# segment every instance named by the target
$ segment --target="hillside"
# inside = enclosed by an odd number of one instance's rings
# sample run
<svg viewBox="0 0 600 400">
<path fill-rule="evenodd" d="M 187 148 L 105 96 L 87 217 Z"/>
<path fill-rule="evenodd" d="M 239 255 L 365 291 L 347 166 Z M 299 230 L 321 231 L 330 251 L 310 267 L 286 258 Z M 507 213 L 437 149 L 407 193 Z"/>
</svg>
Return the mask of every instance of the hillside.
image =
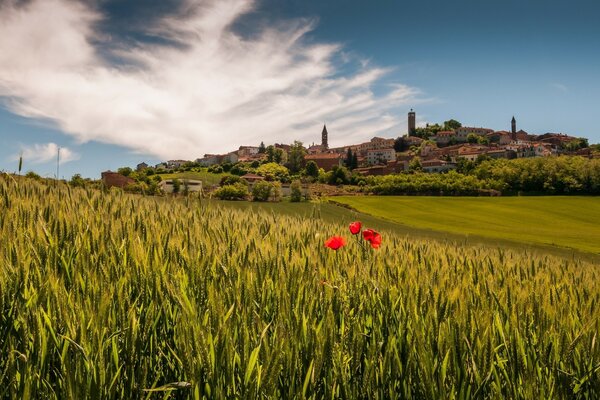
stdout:
<svg viewBox="0 0 600 400">
<path fill-rule="evenodd" d="M 596 197 L 568 196 L 538 197 L 501 197 L 497 198 L 479 197 L 399 197 L 356 196 L 352 197 L 334 197 L 335 202 L 347 205 L 362 212 L 407 226 L 462 235 L 474 235 L 486 238 L 513 242 L 517 245 L 522 244 L 534 244 L 567 248 L 593 253 L 600 255 L 600 199 Z"/>
<path fill-rule="evenodd" d="M 600 270 L 592 263 L 550 256 L 536 256 L 517 250 L 499 250 L 421 240 L 382 230 L 383 241 L 381 249 L 361 248 L 348 231 L 348 220 L 326 221 L 316 213 L 307 217 L 256 209 L 238 209 L 218 203 L 187 199 L 175 200 L 45 185 L 4 175 L 0 176 L 0 350 L 0 398 L 114 398 L 165 397 L 170 390 L 177 390 L 177 398 L 444 398 L 452 394 L 458 398 L 592 398 L 600 396 L 597 304 L 600 300 Z M 344 235 L 349 243 L 336 252 L 324 247 L 324 240 L 334 234 Z"/>
</svg>

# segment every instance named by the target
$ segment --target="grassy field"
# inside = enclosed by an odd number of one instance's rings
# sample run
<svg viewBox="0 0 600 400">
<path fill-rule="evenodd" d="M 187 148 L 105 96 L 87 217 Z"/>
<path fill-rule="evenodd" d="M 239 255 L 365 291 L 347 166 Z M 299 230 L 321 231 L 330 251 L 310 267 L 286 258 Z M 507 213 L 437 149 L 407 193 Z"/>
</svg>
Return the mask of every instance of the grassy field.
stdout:
<svg viewBox="0 0 600 400">
<path fill-rule="evenodd" d="M 419 239 L 385 230 L 380 250 L 359 247 L 347 230 L 349 211 L 335 211 L 334 206 L 281 204 L 281 209 L 190 199 L 155 198 L 86 189 L 54 188 L 37 182 L 0 175 L 0 398 L 18 399 L 223 398 L 321 398 L 588 399 L 600 397 L 600 349 L 598 345 L 600 288 L 599 266 L 581 260 Z M 336 252 L 323 247 L 324 239 L 336 234 L 345 236 L 349 244 Z"/>
<path fill-rule="evenodd" d="M 331 200 L 348 205 L 362 212 L 408 226 L 466 235 L 475 235 L 488 238 L 569 248 L 600 254 L 600 197 L 501 197 L 497 198 L 477 197 L 429 197 L 363 196 L 361 197 L 336 197 Z"/>
<path fill-rule="evenodd" d="M 197 172 L 189 171 L 190 172 L 185 172 L 165 174 L 159 174 L 163 180 L 171 179 L 175 179 L 184 180 L 182 179 L 198 180 L 202 181 L 204 186 L 214 185 L 219 183 L 221 179 L 225 174 L 218 174 L 210 173 L 205 171 L 201 172 Z"/>
</svg>

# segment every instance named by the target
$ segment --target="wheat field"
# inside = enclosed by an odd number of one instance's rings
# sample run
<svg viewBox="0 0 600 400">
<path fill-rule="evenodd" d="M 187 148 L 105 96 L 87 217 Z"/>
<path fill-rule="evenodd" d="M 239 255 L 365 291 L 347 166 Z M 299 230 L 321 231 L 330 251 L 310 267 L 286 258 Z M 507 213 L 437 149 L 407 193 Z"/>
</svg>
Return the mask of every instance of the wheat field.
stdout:
<svg viewBox="0 0 600 400">
<path fill-rule="evenodd" d="M 600 329 L 600 272 L 597 265 L 572 259 L 527 254 L 523 251 L 466 246 L 401 237 L 382 230 L 383 242 L 379 250 L 359 246 L 347 229 L 349 221 L 323 222 L 317 211 L 308 219 L 260 211 L 233 210 L 196 198 L 166 199 L 49 185 L 2 174 L 0 184 L 0 397 L 9 399 L 232 398 L 283 398 L 546 399 L 600 398 L 600 353 L 597 334 Z M 333 234 L 346 236 L 348 245 L 335 252 L 322 245 Z"/>
</svg>

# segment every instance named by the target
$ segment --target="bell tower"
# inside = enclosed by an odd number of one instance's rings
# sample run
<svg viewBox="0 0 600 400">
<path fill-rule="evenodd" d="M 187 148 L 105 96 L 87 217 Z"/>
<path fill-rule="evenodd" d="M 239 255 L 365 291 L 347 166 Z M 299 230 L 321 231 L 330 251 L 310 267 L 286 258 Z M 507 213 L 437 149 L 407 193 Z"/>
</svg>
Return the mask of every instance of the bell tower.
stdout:
<svg viewBox="0 0 600 400">
<path fill-rule="evenodd" d="M 322 141 L 321 145 L 323 150 L 327 150 L 328 148 L 328 133 L 326 127 L 325 123 L 322 132 Z"/>
<path fill-rule="evenodd" d="M 409 136 L 413 136 L 416 130 L 416 113 L 415 113 L 412 108 L 408 114 L 408 134 Z"/>
<path fill-rule="evenodd" d="M 514 141 L 516 138 L 516 120 L 514 116 L 513 115 L 511 122 L 511 136 Z"/>
</svg>

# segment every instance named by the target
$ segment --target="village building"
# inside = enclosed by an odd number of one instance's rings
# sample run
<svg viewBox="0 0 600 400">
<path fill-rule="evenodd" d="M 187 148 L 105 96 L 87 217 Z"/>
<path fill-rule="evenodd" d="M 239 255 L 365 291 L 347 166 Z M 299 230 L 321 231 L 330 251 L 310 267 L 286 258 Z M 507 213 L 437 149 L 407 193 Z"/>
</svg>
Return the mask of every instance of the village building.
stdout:
<svg viewBox="0 0 600 400">
<path fill-rule="evenodd" d="M 249 183 L 253 183 L 259 181 L 265 180 L 266 179 L 262 176 L 254 174 L 249 173 L 242 176 L 241 177 L 241 178 Z"/>
<path fill-rule="evenodd" d="M 456 165 L 453 163 L 438 159 L 434 159 L 432 160 L 426 160 L 421 162 L 421 166 L 424 172 L 433 173 L 437 173 L 446 172 L 453 169 L 456 169 Z"/>
<path fill-rule="evenodd" d="M 367 151 L 367 163 L 370 165 L 381 164 L 385 164 L 390 161 L 396 161 L 396 151 L 392 148 L 388 148 L 386 149 L 375 149 Z"/>
<path fill-rule="evenodd" d="M 237 154 L 239 158 L 243 158 L 250 157 L 259 153 L 259 147 L 253 146 L 240 146 L 237 152 Z"/>
<path fill-rule="evenodd" d="M 169 169 L 174 169 L 182 167 L 185 164 L 191 162 L 188 160 L 170 160 L 166 162 L 166 167 Z"/>
<path fill-rule="evenodd" d="M 494 132 L 494 130 L 486 128 L 478 127 L 460 127 L 455 130 L 456 137 L 458 141 L 467 141 L 468 134 L 474 134 L 480 136 L 485 136 L 490 133 Z"/>
<path fill-rule="evenodd" d="M 133 179 L 118 173 L 109 170 L 101 173 L 101 178 L 104 185 L 108 188 L 114 187 L 123 188 L 136 182 Z"/>
<path fill-rule="evenodd" d="M 194 180 L 182 179 L 177 181 L 179 185 L 178 191 L 179 193 L 192 192 L 198 192 L 202 191 L 202 181 Z M 159 182 L 159 186 L 163 192 L 169 194 L 174 193 L 177 185 L 174 179 L 170 179 Z"/>
<path fill-rule="evenodd" d="M 318 167 L 324 169 L 322 170 L 328 171 L 332 170 L 334 166 L 342 166 L 343 156 L 338 153 L 320 153 L 316 154 L 310 154 L 305 156 L 305 162 L 314 161 Z"/>
<path fill-rule="evenodd" d="M 150 166 L 144 162 L 141 163 L 137 164 L 136 169 L 138 171 L 142 171 L 148 168 Z"/>
</svg>

